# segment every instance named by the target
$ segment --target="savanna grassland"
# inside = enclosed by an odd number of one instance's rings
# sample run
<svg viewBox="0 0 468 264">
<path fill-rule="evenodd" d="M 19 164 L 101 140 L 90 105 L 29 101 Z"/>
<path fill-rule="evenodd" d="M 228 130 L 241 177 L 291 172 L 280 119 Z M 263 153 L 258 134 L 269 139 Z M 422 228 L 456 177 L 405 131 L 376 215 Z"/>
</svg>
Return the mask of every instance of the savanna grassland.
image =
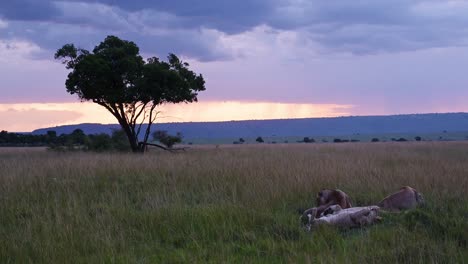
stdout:
<svg viewBox="0 0 468 264">
<path fill-rule="evenodd" d="M 336 263 L 468 263 L 468 144 L 453 142 L 433 143 L 427 142 L 411 143 L 392 143 L 253 145 L 249 146 L 192 148 L 183 153 L 174 154 L 155 150 L 144 155 L 110 153 L 58 152 L 24 149 L 0 149 L 0 263 L 172 263 L 185 262 Z M 307 234 L 300 226 L 298 210 L 312 207 L 316 192 L 323 188 L 340 188 L 351 196 L 354 205 L 373 205 L 390 193 L 406 185 L 412 186 L 424 194 L 427 205 L 423 208 L 398 214 L 383 214 L 383 222 L 363 229 L 345 230 L 324 227 Z"/>
</svg>

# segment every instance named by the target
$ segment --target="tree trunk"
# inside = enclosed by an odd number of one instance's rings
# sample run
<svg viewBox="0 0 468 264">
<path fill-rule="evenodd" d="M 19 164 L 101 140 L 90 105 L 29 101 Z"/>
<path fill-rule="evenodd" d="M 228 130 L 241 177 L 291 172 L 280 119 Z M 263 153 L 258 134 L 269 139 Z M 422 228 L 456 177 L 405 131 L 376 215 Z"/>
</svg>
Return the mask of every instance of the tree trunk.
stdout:
<svg viewBox="0 0 468 264">
<path fill-rule="evenodd" d="M 130 146 L 132 150 L 132 152 L 136 153 L 143 152 L 144 152 L 144 149 L 140 149 L 138 142 L 138 139 L 133 136 L 131 132 L 130 133 L 124 132 L 126 133 L 129 140 Z"/>
<path fill-rule="evenodd" d="M 144 152 L 144 149 L 141 149 L 138 142 L 138 139 L 134 132 L 134 129 L 131 128 L 129 124 L 124 121 L 125 120 L 118 119 L 119 123 L 120 123 L 121 127 L 127 136 L 128 139 L 133 153 L 140 153 Z"/>
<path fill-rule="evenodd" d="M 135 126 L 128 123 L 127 119 L 123 110 L 119 113 L 118 109 L 117 111 L 117 106 L 113 105 L 110 106 L 105 103 L 100 102 L 96 102 L 100 105 L 107 109 L 117 119 L 122 129 L 125 133 L 129 141 L 129 143 L 133 153 L 143 153 L 145 149 L 144 146 L 142 149 L 140 145 L 139 146 L 138 136 L 135 131 Z"/>
</svg>

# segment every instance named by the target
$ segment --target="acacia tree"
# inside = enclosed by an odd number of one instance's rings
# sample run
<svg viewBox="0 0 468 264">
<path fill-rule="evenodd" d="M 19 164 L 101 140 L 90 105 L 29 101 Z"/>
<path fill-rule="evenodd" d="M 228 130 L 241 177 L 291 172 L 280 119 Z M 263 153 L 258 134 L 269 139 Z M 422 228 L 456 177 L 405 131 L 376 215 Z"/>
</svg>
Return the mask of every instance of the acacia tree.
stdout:
<svg viewBox="0 0 468 264">
<path fill-rule="evenodd" d="M 117 119 L 128 139 L 133 152 L 144 152 L 152 126 L 158 113 L 157 107 L 167 103 L 188 103 L 197 101 L 198 92 L 205 90 L 205 82 L 201 74 L 196 74 L 188 68 L 189 64 L 180 60 L 175 54 L 169 54 L 167 62 L 161 61 L 156 57 L 149 58 L 145 61 L 140 55 L 138 46 L 133 42 L 120 39 L 114 36 L 109 36 L 90 52 L 76 47 L 72 44 L 66 44 L 55 53 L 55 59 L 60 59 L 67 69 L 71 70 L 66 81 L 66 88 L 68 93 L 77 95 L 81 101 L 91 101 L 104 107 Z M 144 130 L 142 141 L 139 141 L 139 134 Z"/>
</svg>

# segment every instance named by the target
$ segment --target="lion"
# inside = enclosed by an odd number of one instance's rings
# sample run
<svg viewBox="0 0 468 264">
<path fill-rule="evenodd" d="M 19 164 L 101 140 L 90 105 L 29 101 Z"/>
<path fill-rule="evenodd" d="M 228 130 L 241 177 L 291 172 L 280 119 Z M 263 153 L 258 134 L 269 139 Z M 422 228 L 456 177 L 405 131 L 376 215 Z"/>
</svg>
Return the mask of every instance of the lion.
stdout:
<svg viewBox="0 0 468 264">
<path fill-rule="evenodd" d="M 338 189 L 333 190 L 329 189 L 322 189 L 317 195 L 316 201 L 317 211 L 317 216 L 322 216 L 330 206 L 334 205 L 338 205 L 343 209 L 351 208 L 352 207 L 351 200 L 347 194 L 342 191 Z"/>
<path fill-rule="evenodd" d="M 313 217 L 313 213 L 307 215 L 308 221 L 305 226 L 306 230 L 310 231 L 314 227 L 321 225 L 329 225 L 334 226 L 340 228 L 350 228 L 361 227 L 371 225 L 381 220 L 379 216 L 379 212 L 380 208 L 377 206 L 355 207 L 343 209 L 338 205 L 333 205 L 329 207 L 331 213 L 327 215 L 317 218 Z"/>
<path fill-rule="evenodd" d="M 381 201 L 377 205 L 384 210 L 392 212 L 398 212 L 402 210 L 414 209 L 418 206 L 423 205 L 425 203 L 423 195 L 413 188 L 408 186 L 403 186 L 399 191 L 388 196 Z"/>
<path fill-rule="evenodd" d="M 346 209 L 352 207 L 351 201 L 348 195 L 342 191 L 338 189 L 323 189 L 317 194 L 316 201 L 316 207 L 311 208 L 304 211 L 301 217 L 304 224 L 308 222 L 309 218 L 308 215 L 310 215 L 314 218 L 320 217 L 330 213 L 329 207 L 335 205 L 339 205 L 341 209 Z"/>
</svg>

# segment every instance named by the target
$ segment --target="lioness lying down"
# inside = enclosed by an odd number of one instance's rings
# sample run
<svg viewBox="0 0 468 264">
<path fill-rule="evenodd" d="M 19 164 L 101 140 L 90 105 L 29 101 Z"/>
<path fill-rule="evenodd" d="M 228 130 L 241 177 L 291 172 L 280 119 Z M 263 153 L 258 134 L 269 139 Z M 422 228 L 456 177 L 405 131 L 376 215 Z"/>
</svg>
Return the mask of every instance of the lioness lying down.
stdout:
<svg viewBox="0 0 468 264">
<path fill-rule="evenodd" d="M 358 207 L 347 208 L 343 210 L 339 205 L 335 205 L 330 207 L 331 213 L 321 217 L 317 218 L 314 217 L 314 212 L 308 214 L 308 222 L 306 225 L 306 229 L 310 231 L 312 227 L 325 224 L 336 226 L 336 227 L 347 228 L 359 227 L 373 224 L 381 219 L 378 215 L 380 207 L 376 206 Z"/>
<path fill-rule="evenodd" d="M 378 205 L 380 207 L 384 210 L 392 212 L 398 212 L 402 210 L 414 209 L 416 207 L 424 205 L 425 201 L 423 195 L 413 188 L 408 186 L 404 186 L 398 191 L 384 198 Z"/>
</svg>

